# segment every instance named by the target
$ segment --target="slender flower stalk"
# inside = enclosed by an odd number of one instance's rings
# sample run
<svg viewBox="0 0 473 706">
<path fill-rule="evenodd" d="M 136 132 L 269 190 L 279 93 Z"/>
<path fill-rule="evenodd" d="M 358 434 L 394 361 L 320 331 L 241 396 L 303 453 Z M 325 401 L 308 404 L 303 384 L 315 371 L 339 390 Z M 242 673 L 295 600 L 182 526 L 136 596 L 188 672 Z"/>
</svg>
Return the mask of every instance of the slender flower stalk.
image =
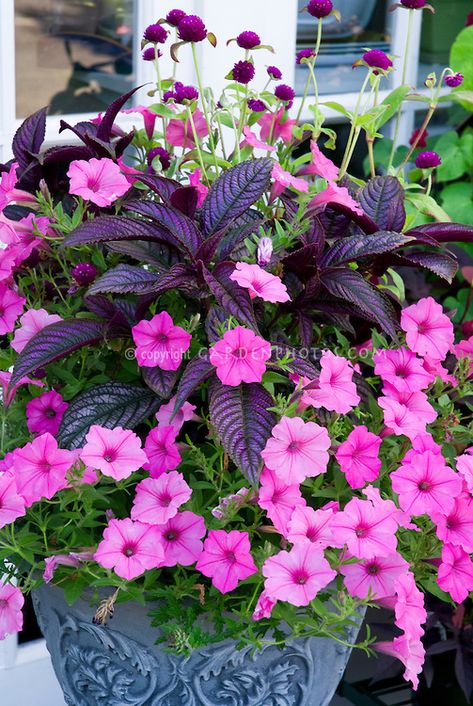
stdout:
<svg viewBox="0 0 473 706">
<path fill-rule="evenodd" d="M 198 154 L 199 160 L 203 175 L 208 184 L 210 183 L 205 167 L 205 165 L 202 153 L 199 142 L 200 142 L 198 134 L 195 125 L 191 109 L 188 105 L 186 110 L 187 116 L 193 135 L 195 146 Z"/>
<path fill-rule="evenodd" d="M 192 52 L 198 85 L 205 118 L 207 124 L 210 146 L 215 167 L 218 173 L 219 170 L 216 152 L 216 147 L 212 130 L 212 126 L 208 110 L 199 64 L 197 54 L 195 41 L 191 43 L 192 48 Z"/>
<path fill-rule="evenodd" d="M 409 9 L 408 25 L 406 37 L 406 42 L 404 52 L 404 57 L 402 75 L 402 85 L 405 85 L 407 77 L 407 71 L 410 54 L 410 50 L 415 10 Z M 402 104 L 397 112 L 394 130 L 392 146 L 387 168 L 388 174 L 393 164 L 399 133 L 402 114 Z"/>
<path fill-rule="evenodd" d="M 318 19 L 317 36 L 315 48 L 315 54 L 312 60 L 307 63 L 309 70 L 304 91 L 302 100 L 296 118 L 299 123 L 308 94 L 311 80 L 313 81 L 316 100 L 316 108 L 318 108 L 318 86 L 314 71 L 321 45 L 323 25 L 321 17 Z"/>
<path fill-rule="evenodd" d="M 347 142 L 345 154 L 342 163 L 339 175 L 341 179 L 346 173 L 355 149 L 361 129 L 356 123 L 360 113 L 361 105 L 371 74 L 369 71 L 366 76 L 359 94 L 353 117 L 349 136 Z"/>
</svg>

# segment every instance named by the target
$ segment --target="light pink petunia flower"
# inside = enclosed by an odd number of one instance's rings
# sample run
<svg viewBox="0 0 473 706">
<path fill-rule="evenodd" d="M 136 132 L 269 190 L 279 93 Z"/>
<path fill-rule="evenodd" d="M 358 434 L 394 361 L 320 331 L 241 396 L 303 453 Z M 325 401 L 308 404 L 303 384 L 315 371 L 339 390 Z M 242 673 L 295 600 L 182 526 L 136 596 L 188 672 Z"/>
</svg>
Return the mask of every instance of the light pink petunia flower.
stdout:
<svg viewBox="0 0 473 706">
<path fill-rule="evenodd" d="M 192 491 L 181 473 L 174 471 L 162 475 L 158 478 L 147 478 L 141 481 L 136 487 L 136 493 L 131 511 L 131 518 L 147 524 L 160 525 L 165 523 L 176 515 L 180 507 L 190 499 Z"/>
<path fill-rule="evenodd" d="M 395 386 L 386 383 L 384 387 L 384 393 L 388 398 L 398 402 L 401 406 L 406 408 L 409 412 L 415 415 L 423 427 L 435 421 L 438 415 L 433 406 L 429 403 L 427 395 L 423 391 L 413 392 L 402 392 Z"/>
<path fill-rule="evenodd" d="M 424 593 L 418 589 L 413 574 L 409 572 L 402 575 L 397 579 L 395 587 L 396 600 L 394 606 L 396 626 L 402 630 L 410 639 L 419 640 L 425 632 L 421 626 L 427 621 L 427 615 L 424 604 Z"/>
<path fill-rule="evenodd" d="M 263 141 L 258 139 L 256 135 L 252 132 L 250 126 L 246 126 L 243 128 L 243 132 L 245 139 L 242 143 L 241 148 L 247 145 L 255 149 L 259 149 L 268 152 L 272 152 L 276 150 L 275 147 Z"/>
<path fill-rule="evenodd" d="M 280 278 L 268 272 L 256 264 L 249 264 L 242 262 L 237 262 L 235 269 L 230 276 L 230 279 L 236 282 L 242 287 L 248 289 L 251 299 L 259 297 L 265 301 L 273 303 L 279 302 L 282 303 L 290 301 L 286 286 L 282 282 Z"/>
<path fill-rule="evenodd" d="M 161 540 L 159 528 L 126 518 L 122 520 L 112 519 L 104 531 L 103 538 L 94 555 L 94 559 L 104 568 L 113 569 L 118 576 L 127 580 L 132 580 L 148 570 L 161 567 L 164 557 L 164 551 Z"/>
<path fill-rule="evenodd" d="M 201 207 L 209 191 L 209 189 L 206 185 L 202 183 L 202 169 L 198 168 L 189 174 L 189 185 L 194 187 L 197 189 L 198 197 L 197 204 L 197 208 Z"/>
<path fill-rule="evenodd" d="M 335 515 L 334 511 L 330 509 L 323 509 L 315 510 L 311 507 L 299 506 L 293 510 L 290 520 L 287 524 L 287 532 L 285 536 L 291 543 L 296 544 L 310 542 L 315 544 L 323 549 L 337 546 L 336 540 L 331 529 L 331 524 L 332 520 Z"/>
<path fill-rule="evenodd" d="M 415 304 L 403 310 L 401 314 L 401 327 L 406 333 L 406 341 L 409 348 L 423 357 L 428 356 L 434 360 L 444 360 L 454 341 L 454 333 L 452 321 L 444 314 L 442 306 L 431 297 L 427 297 L 420 300 Z"/>
<path fill-rule="evenodd" d="M 337 513 L 332 522 L 332 530 L 337 541 L 346 544 L 350 553 L 354 556 L 361 559 L 371 559 L 377 556 L 388 556 L 396 552 L 397 544 L 396 532 L 398 528 L 397 520 L 393 514 L 387 514 L 382 504 L 374 506 L 370 501 L 364 501 L 354 497 L 345 507 L 343 511 Z"/>
<path fill-rule="evenodd" d="M 393 433 L 398 436 L 406 435 L 411 440 L 417 436 L 426 432 L 426 423 L 424 419 L 420 418 L 405 405 L 400 403 L 396 400 L 388 397 L 380 397 L 377 401 L 379 406 L 384 410 L 384 422 L 389 433 Z"/>
<path fill-rule="evenodd" d="M 397 552 L 391 555 L 362 560 L 361 562 L 348 564 L 340 566 L 340 572 L 344 577 L 344 583 L 350 595 L 363 599 L 371 595 L 375 600 L 394 595 L 396 581 L 402 574 L 406 574 L 409 569 L 409 563 Z"/>
<path fill-rule="evenodd" d="M 49 583 L 53 580 L 55 572 L 58 566 L 77 567 L 79 566 L 81 562 L 88 561 L 92 561 L 94 557 L 94 553 L 89 551 L 82 552 L 78 552 L 66 554 L 59 554 L 48 557 L 45 558 L 45 569 L 43 573 L 43 579 L 45 583 Z"/>
<path fill-rule="evenodd" d="M 312 161 L 303 167 L 299 172 L 300 175 L 316 175 L 327 180 L 329 183 L 337 180 L 339 176 L 339 168 L 328 158 L 324 155 L 314 140 L 311 140 L 311 145 Z"/>
<path fill-rule="evenodd" d="M 175 442 L 177 433 L 175 427 L 171 426 L 163 426 L 159 425 L 151 430 L 146 439 L 144 448 L 148 459 L 147 463 L 143 464 L 144 470 L 148 470 L 152 478 L 158 478 L 164 473 L 175 469 L 181 463 L 181 457 L 177 446 Z"/>
<path fill-rule="evenodd" d="M 288 484 L 276 475 L 276 473 L 265 467 L 262 472 L 260 478 L 260 487 L 258 497 L 258 505 L 266 511 L 274 526 L 283 536 L 287 536 L 288 530 L 288 524 L 295 509 L 298 507 L 306 505 L 298 483 Z"/>
<path fill-rule="evenodd" d="M 290 142 L 292 139 L 293 127 L 297 124 L 297 120 L 289 118 L 283 106 L 274 113 L 266 112 L 259 118 L 258 123 L 261 127 L 260 135 L 260 139 L 265 142 L 269 141 L 273 143 L 280 139 L 284 142 Z"/>
<path fill-rule="evenodd" d="M 151 320 L 142 320 L 132 328 L 132 335 L 136 347 L 135 356 L 140 367 L 158 367 L 163 370 L 174 371 L 179 368 L 184 354 L 189 348 L 192 336 L 179 326 L 174 325 L 172 317 L 164 311 L 154 316 Z"/>
<path fill-rule="evenodd" d="M 270 201 L 272 201 L 282 194 L 286 189 L 290 187 L 301 193 L 307 193 L 309 189 L 309 185 L 307 181 L 299 177 L 295 177 L 288 171 L 282 169 L 277 161 L 274 165 L 272 172 L 272 177 L 274 180 L 271 190 L 270 197 Z"/>
<path fill-rule="evenodd" d="M 290 552 L 282 551 L 266 560 L 263 565 L 262 572 L 265 577 L 265 591 L 274 599 L 284 601 L 296 606 L 307 606 L 315 598 L 319 591 L 329 584 L 336 576 L 336 572 L 332 570 L 324 555 L 323 550 L 311 542 L 294 545 Z"/>
<path fill-rule="evenodd" d="M 303 405 L 318 408 L 323 407 L 328 410 L 342 414 L 346 414 L 359 404 L 360 400 L 353 378 L 354 369 L 351 363 L 343 357 L 335 355 L 330 351 L 324 351 L 320 360 L 321 371 L 318 380 L 317 388 L 312 385 L 303 392 L 301 401 Z M 307 384 L 304 378 L 303 383 Z"/>
<path fill-rule="evenodd" d="M 398 526 L 415 531 L 420 531 L 418 527 L 411 522 L 411 516 L 396 506 L 392 499 L 382 499 L 380 490 L 371 485 L 369 485 L 362 490 L 363 495 L 376 507 L 381 508 L 386 516 L 392 517 L 398 525 Z"/>
<path fill-rule="evenodd" d="M 11 279 L 16 263 L 16 259 L 15 254 L 12 250 L 8 247 L 5 249 L 0 250 L 0 282 L 6 283 L 7 281 Z"/>
<path fill-rule="evenodd" d="M 306 422 L 300 417 L 291 418 L 284 416 L 273 429 L 270 437 L 261 455 L 267 467 L 272 470 L 287 484 L 302 483 L 306 478 L 318 476 L 326 471 L 329 458 L 328 451 L 331 445 L 330 439 L 326 429 L 313 422 Z"/>
<path fill-rule="evenodd" d="M 93 159 L 87 160 L 75 160 L 71 162 L 67 175 L 70 180 L 69 193 L 76 195 L 101 207 L 109 206 L 130 189 L 130 184 L 121 171 L 119 165 L 109 158 Z"/>
<path fill-rule="evenodd" d="M 375 373 L 381 377 L 384 383 L 388 383 L 394 387 L 400 392 L 414 393 L 427 388 L 436 378 L 425 370 L 422 360 L 417 357 L 414 353 L 406 348 L 400 348 L 396 350 L 379 350 L 374 354 L 373 358 L 375 365 Z"/>
<path fill-rule="evenodd" d="M 465 483 L 469 493 L 473 494 L 473 456 L 468 452 L 457 457 L 456 462 L 456 467 L 459 474 L 463 479 Z"/>
<path fill-rule="evenodd" d="M 183 120 L 175 118 L 169 121 L 166 132 L 166 141 L 171 145 L 175 147 L 182 147 L 185 149 L 192 149 L 195 145 L 193 132 L 191 122 L 187 119 Z M 197 109 L 193 113 L 193 118 L 194 124 L 198 138 L 201 140 L 208 135 L 208 129 L 205 117 L 201 111 Z"/>
<path fill-rule="evenodd" d="M 224 385 L 237 386 L 242 382 L 250 383 L 255 382 L 261 382 L 263 375 L 266 370 L 266 362 L 271 358 L 271 344 L 244 327 L 238 326 L 224 333 L 223 339 L 210 348 L 210 361 L 217 369 L 217 376 Z"/>
<path fill-rule="evenodd" d="M 70 451 L 59 449 L 57 442 L 51 434 L 45 433 L 23 447 L 15 450 L 12 471 L 16 481 L 18 493 L 24 498 L 27 508 L 42 498 L 51 499 L 58 492 L 68 486 L 66 475 L 76 460 L 76 454 Z"/>
<path fill-rule="evenodd" d="M 440 540 L 446 544 L 461 546 L 469 553 L 473 553 L 473 500 L 460 496 L 454 498 L 454 504 L 452 510 L 448 513 L 444 513 L 432 514 L 431 520 L 437 525 L 436 533 Z"/>
<path fill-rule="evenodd" d="M 22 313 L 26 300 L 24 297 L 19 296 L 11 289 L 6 286 L 2 283 L 0 283 L 0 335 L 3 335 L 12 331 L 18 318 Z"/>
<path fill-rule="evenodd" d="M 133 431 L 117 427 L 110 429 L 97 425 L 92 425 L 86 436 L 86 442 L 80 454 L 80 458 L 88 467 L 101 471 L 103 475 L 111 477 L 118 481 L 127 478 L 133 473 L 144 466 L 148 459 L 146 454 L 141 447 L 141 441 Z"/>
<path fill-rule="evenodd" d="M 44 387 L 44 383 L 38 380 L 35 380 L 26 376 L 22 377 L 17 383 L 10 387 L 12 373 L 4 371 L 0 371 L 0 382 L 2 398 L 2 404 L 7 408 L 13 400 L 17 390 L 20 386 L 28 384 L 34 385 L 40 387 Z"/>
<path fill-rule="evenodd" d="M 22 610 L 24 603 L 24 598 L 21 591 L 18 587 L 8 584 L 0 585 L 0 640 L 4 640 L 8 634 L 15 634 L 21 631 L 23 627 L 23 617 Z"/>
<path fill-rule="evenodd" d="M 462 547 L 453 545 L 444 545 L 442 551 L 442 562 L 439 567 L 437 581 L 440 588 L 444 591 L 450 594 L 453 600 L 458 603 L 462 603 L 473 589 L 473 563 L 469 555 Z"/>
<path fill-rule="evenodd" d="M 128 109 L 122 109 L 120 112 L 124 114 L 130 114 L 137 113 L 141 115 L 143 119 L 145 131 L 148 138 L 150 140 L 153 138 L 155 126 L 156 121 L 158 117 L 157 113 L 142 105 L 138 105 Z"/>
<path fill-rule="evenodd" d="M 69 405 L 65 402 L 60 394 L 53 390 L 42 394 L 42 395 L 29 401 L 26 406 L 26 413 L 27 425 L 30 432 L 40 434 L 48 432 L 55 437 L 58 433 L 64 413 Z"/>
<path fill-rule="evenodd" d="M 20 327 L 16 330 L 11 343 L 12 348 L 18 353 L 22 352 L 29 341 L 38 333 L 46 327 L 52 324 L 62 321 L 61 317 L 55 314 L 50 314 L 44 309 L 30 309 L 23 314 L 19 320 Z"/>
<path fill-rule="evenodd" d="M 277 602 L 277 601 L 270 596 L 267 592 L 263 590 L 259 597 L 253 613 L 252 618 L 255 621 L 259 621 L 263 619 L 267 619 L 271 617 L 272 611 Z"/>
<path fill-rule="evenodd" d="M 327 206 L 333 204 L 337 204 L 342 206 L 357 215 L 363 215 L 363 210 L 359 204 L 353 198 L 346 187 L 341 187 L 331 182 L 325 190 L 317 194 L 309 203 L 308 208 L 312 210 L 324 211 Z"/>
<path fill-rule="evenodd" d="M 212 584 L 223 594 L 230 592 L 236 588 L 240 580 L 244 580 L 258 571 L 250 552 L 250 542 L 248 533 L 234 530 L 227 532 L 223 530 L 211 530 L 204 544 L 204 551 L 201 555 L 196 565 L 196 569 L 206 576 L 212 579 Z"/>
<path fill-rule="evenodd" d="M 366 483 L 374 481 L 378 477 L 382 464 L 379 458 L 379 451 L 382 441 L 380 437 L 368 431 L 367 427 L 363 426 L 357 426 L 351 432 L 345 442 L 340 445 L 336 453 L 336 458 L 340 466 L 341 470 L 346 476 L 348 484 L 354 489 L 365 487 Z"/>
<path fill-rule="evenodd" d="M 161 426 L 172 426 L 175 430 L 177 435 L 185 422 L 193 420 L 198 420 L 198 417 L 194 414 L 196 406 L 186 402 L 182 405 L 174 417 L 172 417 L 175 405 L 176 395 L 170 399 L 168 403 L 161 405 L 155 416 Z"/>
<path fill-rule="evenodd" d="M 417 690 L 419 682 L 418 675 L 421 673 L 425 658 L 425 649 L 420 639 L 411 639 L 406 636 L 401 636 L 396 638 L 391 642 L 376 642 L 371 646 L 377 651 L 394 657 L 398 659 L 403 663 L 405 668 L 404 677 L 406 681 L 411 681 L 415 690 Z"/>
<path fill-rule="evenodd" d="M 470 375 L 473 375 L 473 335 L 469 339 L 461 341 L 453 347 L 453 351 L 458 360 L 469 359 L 470 363 Z"/>
<path fill-rule="evenodd" d="M 202 539 L 206 532 L 204 518 L 189 511 L 184 511 L 178 513 L 164 524 L 158 527 L 161 534 L 161 539 L 164 550 L 164 560 L 161 566 L 170 567 L 179 564 L 183 566 L 189 566 L 195 563 L 199 558 L 203 551 L 203 544 Z"/>
<path fill-rule="evenodd" d="M 25 204 L 32 206 L 37 205 L 37 200 L 35 196 L 24 190 L 15 188 L 18 181 L 17 172 L 19 168 L 19 164 L 15 162 L 12 163 L 8 172 L 1 173 L 0 180 L 0 212 L 4 210 L 10 203 Z"/>
<path fill-rule="evenodd" d="M 455 376 L 450 374 L 447 368 L 442 365 L 441 361 L 433 359 L 426 355 L 423 359 L 423 366 L 425 370 L 435 378 L 439 378 L 446 384 L 456 387 L 459 384 Z"/>
<path fill-rule="evenodd" d="M 13 474 L 7 471 L 0 474 L 0 528 L 12 523 L 18 518 L 26 515 L 25 502 L 22 496 L 18 494 L 15 478 Z M 12 455 L 11 461 L 14 460 Z"/>
</svg>

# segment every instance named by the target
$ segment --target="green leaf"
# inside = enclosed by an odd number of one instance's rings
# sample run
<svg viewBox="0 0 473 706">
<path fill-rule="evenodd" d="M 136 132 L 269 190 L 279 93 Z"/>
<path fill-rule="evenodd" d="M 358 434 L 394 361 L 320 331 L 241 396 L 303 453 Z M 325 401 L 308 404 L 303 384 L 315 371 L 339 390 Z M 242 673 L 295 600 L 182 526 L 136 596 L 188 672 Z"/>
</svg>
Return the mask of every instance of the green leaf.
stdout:
<svg viewBox="0 0 473 706">
<path fill-rule="evenodd" d="M 449 131 L 441 136 L 435 143 L 435 149 L 442 158 L 442 163 L 437 170 L 437 182 L 443 182 L 453 181 L 462 177 L 468 170 L 469 165 L 461 145 L 459 135 L 454 131 Z"/>
<path fill-rule="evenodd" d="M 449 215 L 454 220 L 464 224 L 473 225 L 473 183 L 468 181 L 459 182 L 447 185 L 440 193 L 441 204 L 444 209 Z"/>
<path fill-rule="evenodd" d="M 377 129 L 378 129 L 387 123 L 395 114 L 398 110 L 400 106 L 410 92 L 411 87 L 407 85 L 402 85 L 394 90 L 382 101 L 382 105 L 388 106 L 388 108 L 382 115 L 377 123 Z"/>
<path fill-rule="evenodd" d="M 469 26 L 462 30 L 452 46 L 450 56 L 450 65 L 453 71 L 463 73 L 464 79 L 460 91 L 453 91 L 452 95 L 457 96 L 461 93 L 468 92 L 466 100 L 459 99 L 460 103 L 471 112 L 473 109 L 470 100 L 469 94 L 473 89 L 473 53 L 472 49 L 473 43 L 473 26 Z"/>
<path fill-rule="evenodd" d="M 440 222 L 451 222 L 452 220 L 446 212 L 431 196 L 421 193 L 406 192 L 406 201 L 410 202 L 420 213 L 431 217 Z"/>
</svg>

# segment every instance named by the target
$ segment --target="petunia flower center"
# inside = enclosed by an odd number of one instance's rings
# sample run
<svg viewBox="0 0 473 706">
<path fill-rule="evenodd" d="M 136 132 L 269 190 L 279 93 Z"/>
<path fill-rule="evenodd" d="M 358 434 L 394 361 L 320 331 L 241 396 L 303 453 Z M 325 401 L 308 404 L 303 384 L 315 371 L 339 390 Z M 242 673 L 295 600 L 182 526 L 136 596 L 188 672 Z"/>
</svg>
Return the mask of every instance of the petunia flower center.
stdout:
<svg viewBox="0 0 473 706">
<path fill-rule="evenodd" d="M 95 193 L 99 190 L 100 186 L 99 180 L 95 177 L 89 177 L 87 181 L 87 188 L 91 191 Z"/>
<path fill-rule="evenodd" d="M 295 583 L 299 585 L 305 585 L 309 579 L 309 577 L 307 573 L 302 569 L 298 571 L 297 571 L 293 574 L 293 578 L 294 582 Z"/>
<path fill-rule="evenodd" d="M 127 544 L 122 548 L 122 553 L 128 558 L 133 557 L 136 552 L 136 545 L 134 544 Z"/>
<path fill-rule="evenodd" d="M 169 340 L 167 335 L 163 333 L 160 333 L 155 336 L 155 340 L 160 343 L 165 344 L 167 344 L 168 340 Z"/>
<path fill-rule="evenodd" d="M 159 504 L 163 507 L 168 507 L 171 503 L 172 499 L 170 495 L 166 493 L 164 493 L 159 496 Z"/>
<path fill-rule="evenodd" d="M 401 367 L 396 369 L 396 375 L 398 378 L 405 379 L 409 377 L 409 373 L 408 369 L 404 367 Z"/>
<path fill-rule="evenodd" d="M 233 357 L 234 357 L 238 359 L 242 359 L 246 358 L 247 354 L 247 349 L 244 347 L 239 347 L 232 352 Z"/>
<path fill-rule="evenodd" d="M 355 533 L 358 538 L 362 538 L 365 537 L 366 533 L 366 528 L 361 526 L 360 526 L 355 529 Z"/>
<path fill-rule="evenodd" d="M 171 541 L 173 541 L 177 539 L 178 537 L 178 533 L 175 531 L 169 531 L 164 535 L 166 540 Z"/>
<path fill-rule="evenodd" d="M 368 564 L 367 570 L 368 574 L 373 575 L 377 575 L 379 572 L 379 567 L 375 564 L 370 564 L 369 566 Z"/>
<path fill-rule="evenodd" d="M 297 441 L 293 440 L 288 446 L 287 450 L 292 453 L 293 453 L 300 450 L 300 443 Z"/>
<path fill-rule="evenodd" d="M 103 457 L 106 462 L 109 463 L 113 462 L 116 458 L 116 452 L 112 449 L 109 449 L 105 450 L 104 455 Z"/>
<path fill-rule="evenodd" d="M 50 408 L 49 408 L 45 410 L 45 415 L 46 417 L 51 419 L 56 417 L 56 412 L 54 409 Z"/>
<path fill-rule="evenodd" d="M 431 484 L 427 481 L 422 481 L 418 486 L 419 490 L 424 492 L 430 490 L 431 486 Z"/>
<path fill-rule="evenodd" d="M 316 541 L 319 533 L 318 532 L 317 528 L 313 527 L 309 527 L 306 533 L 306 537 L 310 540 L 308 541 L 314 542 Z"/>
<path fill-rule="evenodd" d="M 40 470 L 45 474 L 49 473 L 50 472 L 52 467 L 48 462 L 44 461 L 40 466 Z"/>
<path fill-rule="evenodd" d="M 228 551 L 225 553 L 225 557 L 226 561 L 234 563 L 236 562 L 236 556 L 234 552 L 232 551 Z"/>
</svg>

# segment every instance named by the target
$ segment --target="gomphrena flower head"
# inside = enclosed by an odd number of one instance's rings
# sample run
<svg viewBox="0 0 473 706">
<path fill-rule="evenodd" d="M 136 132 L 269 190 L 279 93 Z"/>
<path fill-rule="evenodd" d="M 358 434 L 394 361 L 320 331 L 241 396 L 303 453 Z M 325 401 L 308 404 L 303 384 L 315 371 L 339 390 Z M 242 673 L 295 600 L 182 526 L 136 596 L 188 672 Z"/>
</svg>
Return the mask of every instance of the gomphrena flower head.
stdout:
<svg viewBox="0 0 473 706">
<path fill-rule="evenodd" d="M 263 101 L 258 99 L 249 99 L 248 102 L 248 106 L 252 112 L 265 112 L 267 109 L 267 107 Z"/>
<path fill-rule="evenodd" d="M 95 281 L 97 274 L 97 269 L 93 264 L 84 262 L 77 265 L 71 270 L 71 274 L 73 278 L 79 286 L 86 286 L 90 285 Z"/>
<path fill-rule="evenodd" d="M 239 83 L 247 85 L 254 77 L 255 75 L 255 67 L 251 62 L 247 61 L 238 61 L 234 66 L 232 71 L 233 75 L 233 79 Z"/>
<path fill-rule="evenodd" d="M 166 16 L 166 22 L 172 26 L 177 27 L 181 21 L 186 15 L 185 11 L 178 9 L 170 10 Z"/>
<path fill-rule="evenodd" d="M 186 102 L 191 102 L 199 99 L 199 93 L 197 89 L 193 86 L 189 85 L 185 85 L 180 82 L 176 82 L 174 85 L 174 99 L 176 103 L 182 104 Z"/>
<path fill-rule="evenodd" d="M 195 42 L 205 41 L 207 34 L 207 29 L 202 19 L 195 15 L 187 15 L 178 23 L 178 33 L 179 37 L 182 41 Z"/>
<path fill-rule="evenodd" d="M 175 100 L 176 96 L 176 94 L 171 90 L 170 90 L 163 93 L 163 102 L 167 103 L 168 102 L 171 100 Z"/>
<path fill-rule="evenodd" d="M 285 84 L 281 84 L 276 87 L 274 94 L 280 101 L 288 102 L 292 101 L 295 97 L 295 92 L 293 88 Z"/>
<path fill-rule="evenodd" d="M 453 73 L 455 74 L 445 76 L 445 83 L 448 87 L 453 88 L 455 88 L 459 86 L 463 83 L 464 78 L 463 74 L 459 73 Z"/>
<path fill-rule="evenodd" d="M 441 165 L 442 161 L 438 153 L 431 151 L 424 151 L 419 154 L 416 159 L 415 163 L 418 168 L 423 169 L 432 169 L 437 167 Z"/>
<path fill-rule="evenodd" d="M 414 130 L 408 143 L 412 146 L 417 142 L 417 147 L 423 149 L 427 147 L 427 143 L 426 141 L 429 135 L 428 130 L 421 131 L 421 128 L 416 128 L 418 129 Z"/>
<path fill-rule="evenodd" d="M 244 49 L 249 50 L 253 49 L 261 44 L 261 40 L 258 34 L 252 31 L 243 31 L 237 36 L 236 41 L 238 46 Z"/>
<path fill-rule="evenodd" d="M 367 52 L 363 55 L 363 60 L 366 64 L 372 68 L 377 68 L 383 71 L 388 71 L 393 65 L 391 60 L 386 53 L 378 49 L 374 49 Z"/>
<path fill-rule="evenodd" d="M 267 68 L 267 72 L 270 77 L 271 78 L 275 80 L 281 80 L 282 78 L 282 73 L 280 69 L 278 67 L 274 66 L 270 66 Z"/>
<path fill-rule="evenodd" d="M 143 52 L 142 56 L 143 60 L 148 61 L 155 61 L 156 55 L 156 51 L 155 47 L 147 47 Z M 162 52 L 159 50 L 157 50 L 157 55 L 159 59 L 162 56 Z"/>
<path fill-rule="evenodd" d="M 168 33 L 164 27 L 161 24 L 157 23 L 148 26 L 145 31 L 143 37 L 146 42 L 157 44 L 165 44 L 168 34 Z"/>
<path fill-rule="evenodd" d="M 316 18 L 320 19 L 326 17 L 332 13 L 333 7 L 333 3 L 329 0 L 310 0 L 310 1 L 307 7 L 309 14 Z"/>
<path fill-rule="evenodd" d="M 163 170 L 165 171 L 170 168 L 171 162 L 171 156 L 167 150 L 161 147 L 157 147 L 150 149 L 147 155 L 147 159 L 148 165 L 152 165 L 153 160 L 158 157 L 161 164 Z"/>
<path fill-rule="evenodd" d="M 308 49 L 303 49 L 297 52 L 296 57 L 296 64 L 300 65 L 301 64 L 303 60 L 309 60 L 316 56 L 315 51 L 310 48 L 306 48 Z"/>
<path fill-rule="evenodd" d="M 427 3 L 427 0 L 399 0 L 401 1 L 401 5 L 409 9 L 421 9 L 425 7 Z"/>
</svg>

